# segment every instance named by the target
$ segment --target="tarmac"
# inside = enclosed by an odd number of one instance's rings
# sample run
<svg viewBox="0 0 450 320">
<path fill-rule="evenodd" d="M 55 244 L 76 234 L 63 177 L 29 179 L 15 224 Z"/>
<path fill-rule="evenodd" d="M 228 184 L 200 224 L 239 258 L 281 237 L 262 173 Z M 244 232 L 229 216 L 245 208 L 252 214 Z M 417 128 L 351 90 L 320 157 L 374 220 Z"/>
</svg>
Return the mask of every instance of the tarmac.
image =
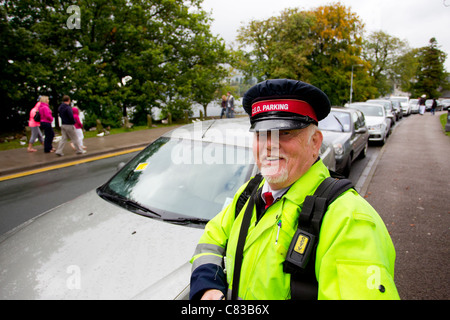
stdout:
<svg viewBox="0 0 450 320">
<path fill-rule="evenodd" d="M 365 184 L 360 193 L 378 212 L 387 226 L 396 250 L 395 280 L 401 298 L 408 300 L 450 299 L 450 270 L 447 265 L 450 260 L 449 242 L 450 211 L 450 138 L 444 134 L 439 119 L 440 111 L 433 116 L 429 113 L 405 117 L 396 124 L 394 131 L 380 152 L 365 180 Z M 84 139 L 87 150 L 87 154 L 77 155 L 67 142 L 64 151 L 65 156 L 59 157 L 53 153 L 45 154 L 41 145 L 35 146 L 37 152 L 29 153 L 26 148 L 10 150 L 0 152 L 0 181 L 80 163 L 140 150 L 163 134 L 176 128 L 176 126 L 167 126 L 151 129 Z"/>
<path fill-rule="evenodd" d="M 64 156 L 59 156 L 54 153 L 44 153 L 42 144 L 35 143 L 34 148 L 38 150 L 37 152 L 27 152 L 27 147 L 23 148 L 0 151 L 0 181 L 6 180 L 40 172 L 55 169 L 80 163 L 92 161 L 121 154 L 134 152 L 142 149 L 162 135 L 178 127 L 178 125 L 167 126 L 110 135 L 100 136 L 84 139 L 84 143 L 87 152 L 84 154 L 76 154 L 70 145 L 70 140 L 65 146 L 64 151 Z M 54 148 L 58 147 L 57 136 L 53 143 Z"/>
<path fill-rule="evenodd" d="M 450 222 L 450 137 L 445 135 L 438 117 L 444 112 L 440 111 L 433 116 L 428 112 L 423 115 L 412 115 L 401 120 L 395 127 L 394 131 L 381 151 L 368 183 L 367 192 L 363 194 L 366 199 L 378 212 L 386 225 L 396 249 L 395 280 L 401 299 L 408 300 L 450 300 L 450 272 L 449 268 L 450 254 L 449 246 L 450 240 L 449 232 Z"/>
</svg>

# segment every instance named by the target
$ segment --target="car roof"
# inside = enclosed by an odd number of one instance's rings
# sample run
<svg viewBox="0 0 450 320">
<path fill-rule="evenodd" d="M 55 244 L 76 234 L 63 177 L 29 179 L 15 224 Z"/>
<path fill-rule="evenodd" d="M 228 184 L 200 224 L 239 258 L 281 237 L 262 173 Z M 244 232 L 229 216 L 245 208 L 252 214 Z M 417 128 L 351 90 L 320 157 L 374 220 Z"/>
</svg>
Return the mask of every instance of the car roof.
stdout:
<svg viewBox="0 0 450 320">
<path fill-rule="evenodd" d="M 163 135 L 170 138 L 185 139 L 199 141 L 233 145 L 244 147 L 251 147 L 253 140 L 253 133 L 249 131 L 250 127 L 250 122 L 248 117 L 237 117 L 239 118 L 217 119 L 202 121 L 194 121 L 194 122 L 175 129 Z"/>
<path fill-rule="evenodd" d="M 369 106 L 376 107 L 383 107 L 379 104 L 367 102 L 356 102 L 351 104 L 350 105 L 349 103 L 348 108 L 351 108 L 352 105 Z"/>
<path fill-rule="evenodd" d="M 369 102 L 379 102 L 388 103 L 392 103 L 392 101 L 387 99 L 370 99 L 366 101 Z"/>
<path fill-rule="evenodd" d="M 356 109 L 351 107 L 351 105 L 347 106 L 349 107 L 333 106 L 331 109 L 331 111 L 337 111 L 350 113 L 353 112 L 360 112 L 360 111 Z"/>
</svg>

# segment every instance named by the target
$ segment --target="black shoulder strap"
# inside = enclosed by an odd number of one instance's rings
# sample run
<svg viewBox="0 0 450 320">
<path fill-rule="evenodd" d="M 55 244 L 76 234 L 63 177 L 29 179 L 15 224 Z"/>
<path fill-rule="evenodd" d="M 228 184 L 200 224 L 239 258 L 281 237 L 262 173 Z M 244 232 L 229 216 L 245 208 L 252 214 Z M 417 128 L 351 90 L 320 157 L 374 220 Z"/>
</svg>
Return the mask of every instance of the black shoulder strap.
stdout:
<svg viewBox="0 0 450 320">
<path fill-rule="evenodd" d="M 306 197 L 302 211 L 299 217 L 299 224 L 298 229 L 291 243 L 284 266 L 285 272 L 291 273 L 291 299 L 313 299 L 317 297 L 317 281 L 315 277 L 314 270 L 315 250 L 320 230 L 321 222 L 329 204 L 345 191 L 353 187 L 351 181 L 347 179 L 336 179 L 331 177 L 324 180 L 319 186 L 313 196 Z M 232 300 L 237 299 L 243 255 L 243 251 L 253 210 L 255 199 L 254 200 L 259 185 L 262 180 L 262 176 L 258 174 L 250 181 L 238 200 L 236 206 L 236 217 L 240 212 L 248 199 L 250 199 L 244 215 L 241 227 L 236 250 L 233 277 L 233 283 L 231 295 Z M 309 245 L 299 255 L 299 241 L 308 237 Z M 311 255 L 312 261 L 308 264 Z M 297 261 L 300 255 L 301 261 Z"/>
<path fill-rule="evenodd" d="M 345 179 L 337 179 L 330 177 L 323 181 L 316 191 L 313 196 L 306 197 L 302 210 L 299 216 L 298 228 L 294 236 L 287 254 L 284 266 L 284 271 L 291 274 L 291 298 L 302 300 L 317 299 L 318 285 L 315 275 L 315 252 L 319 238 L 320 229 L 323 218 L 330 204 L 345 191 L 353 187 L 352 181 Z"/>
<path fill-rule="evenodd" d="M 258 188 L 259 185 L 263 178 L 261 174 L 262 173 L 257 173 L 254 178 L 249 181 L 246 187 L 239 197 L 236 204 L 235 215 L 238 216 L 243 207 L 254 190 Z"/>
<path fill-rule="evenodd" d="M 252 191 L 250 195 L 250 199 L 244 214 L 242 221 L 235 254 L 235 259 L 233 277 L 231 296 L 232 301 L 238 298 L 239 285 L 241 269 L 243 257 L 243 250 L 245 245 L 245 241 L 248 233 L 248 228 L 249 228 L 256 196 L 258 188 L 256 187 L 260 184 L 257 184 Z"/>
</svg>

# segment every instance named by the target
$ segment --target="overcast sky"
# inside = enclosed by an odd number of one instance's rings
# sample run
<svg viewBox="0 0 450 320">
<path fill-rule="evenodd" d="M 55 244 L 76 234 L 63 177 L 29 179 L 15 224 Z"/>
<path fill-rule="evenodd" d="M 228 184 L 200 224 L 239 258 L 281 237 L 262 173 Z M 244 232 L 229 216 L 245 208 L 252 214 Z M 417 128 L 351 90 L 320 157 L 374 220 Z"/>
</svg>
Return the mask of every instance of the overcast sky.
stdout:
<svg viewBox="0 0 450 320">
<path fill-rule="evenodd" d="M 450 73 L 450 0 L 340 0 L 342 4 L 351 8 L 351 11 L 356 13 L 365 25 L 365 30 L 369 32 L 382 30 L 390 35 L 407 41 L 412 48 L 419 48 L 427 45 L 432 37 L 436 38 L 441 50 L 447 53 L 446 70 Z M 221 36 L 229 45 L 234 41 L 239 27 L 243 25 L 247 25 L 250 20 L 261 20 L 277 15 L 286 8 L 294 8 L 309 9 L 337 2 L 330 0 L 204 0 L 203 7 L 207 12 L 211 12 L 214 20 L 212 24 L 212 33 Z"/>
</svg>

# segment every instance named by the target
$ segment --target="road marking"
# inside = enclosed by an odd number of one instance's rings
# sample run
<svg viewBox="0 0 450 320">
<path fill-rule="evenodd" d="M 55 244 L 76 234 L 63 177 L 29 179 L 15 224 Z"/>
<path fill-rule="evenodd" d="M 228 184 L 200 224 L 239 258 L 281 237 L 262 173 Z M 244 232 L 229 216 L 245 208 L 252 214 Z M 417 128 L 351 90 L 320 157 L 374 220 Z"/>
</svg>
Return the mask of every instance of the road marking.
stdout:
<svg viewBox="0 0 450 320">
<path fill-rule="evenodd" d="M 144 147 L 138 147 L 140 148 L 129 149 L 122 151 L 110 153 L 104 155 L 87 158 L 85 158 L 78 160 L 60 164 L 41 168 L 22 172 L 1 177 L 0 176 L 0 181 L 3 181 L 22 177 L 35 174 L 53 170 L 71 166 L 80 164 L 94 161 L 108 158 L 125 154 L 140 151 L 144 149 Z"/>
</svg>

